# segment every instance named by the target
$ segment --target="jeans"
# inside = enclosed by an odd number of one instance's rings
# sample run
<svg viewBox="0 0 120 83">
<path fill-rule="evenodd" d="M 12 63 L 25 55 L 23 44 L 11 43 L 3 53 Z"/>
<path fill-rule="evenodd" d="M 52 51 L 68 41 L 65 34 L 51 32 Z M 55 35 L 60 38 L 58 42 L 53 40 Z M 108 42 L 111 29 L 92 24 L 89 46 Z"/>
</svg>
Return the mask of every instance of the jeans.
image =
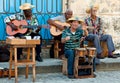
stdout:
<svg viewBox="0 0 120 83">
<path fill-rule="evenodd" d="M 68 75 L 73 75 L 74 73 L 73 74 L 74 69 L 73 71 L 74 67 L 74 53 L 75 51 L 71 49 L 67 50 L 69 49 L 65 50 L 65 57 L 66 57 L 68 61 L 67 65 L 69 65 L 67 67 L 68 71 Z"/>
<path fill-rule="evenodd" d="M 94 34 L 90 34 L 84 39 L 87 41 L 93 41 L 94 44 L 96 48 L 97 54 L 98 54 L 102 53 L 102 49 L 100 43 L 101 41 L 105 41 L 107 44 L 108 50 L 109 52 L 113 52 L 115 49 L 113 41 L 111 36 L 109 35 L 101 35 L 100 39 L 98 36 L 99 35 Z"/>
</svg>

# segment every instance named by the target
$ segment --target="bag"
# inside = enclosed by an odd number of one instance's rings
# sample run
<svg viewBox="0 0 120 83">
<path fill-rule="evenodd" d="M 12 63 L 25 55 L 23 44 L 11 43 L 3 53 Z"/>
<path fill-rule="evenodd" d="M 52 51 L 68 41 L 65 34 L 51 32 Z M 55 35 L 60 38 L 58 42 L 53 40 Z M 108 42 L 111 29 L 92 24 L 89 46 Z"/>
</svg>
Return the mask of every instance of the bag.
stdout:
<svg viewBox="0 0 120 83">
<path fill-rule="evenodd" d="M 3 68 L 5 69 L 0 69 L 0 78 L 7 77 L 9 76 L 9 69 L 7 68 Z M 13 68 L 11 71 L 11 77 L 15 77 L 15 70 Z"/>
<path fill-rule="evenodd" d="M 1 46 L 0 49 L 0 62 L 8 62 L 10 57 L 10 53 L 8 49 L 4 47 Z"/>
</svg>

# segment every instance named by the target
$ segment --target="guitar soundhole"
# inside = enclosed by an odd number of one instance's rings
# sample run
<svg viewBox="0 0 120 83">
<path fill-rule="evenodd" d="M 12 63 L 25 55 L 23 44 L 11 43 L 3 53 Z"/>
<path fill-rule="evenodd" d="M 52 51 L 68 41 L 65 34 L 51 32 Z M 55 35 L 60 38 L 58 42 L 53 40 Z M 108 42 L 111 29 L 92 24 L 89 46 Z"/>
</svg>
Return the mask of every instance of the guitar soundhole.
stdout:
<svg viewBox="0 0 120 83">
<path fill-rule="evenodd" d="M 58 29 L 56 27 L 56 32 L 58 32 Z"/>
</svg>

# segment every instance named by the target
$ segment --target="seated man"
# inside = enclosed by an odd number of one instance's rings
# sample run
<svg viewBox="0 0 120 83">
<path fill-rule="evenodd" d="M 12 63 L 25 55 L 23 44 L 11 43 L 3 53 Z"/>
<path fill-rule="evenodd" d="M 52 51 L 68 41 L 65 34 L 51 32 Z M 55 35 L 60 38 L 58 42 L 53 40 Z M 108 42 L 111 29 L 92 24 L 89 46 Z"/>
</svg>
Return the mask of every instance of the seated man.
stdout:
<svg viewBox="0 0 120 83">
<path fill-rule="evenodd" d="M 81 47 L 80 46 L 80 42 L 81 38 L 83 35 L 87 36 L 88 32 L 85 25 L 84 24 L 83 22 L 82 27 L 81 29 L 79 25 L 81 22 L 78 17 L 74 17 L 69 19 L 68 20 L 69 24 L 70 22 L 70 27 L 69 27 L 63 31 L 62 36 L 61 42 L 65 44 L 64 49 L 65 57 L 66 57 L 68 61 L 67 66 L 68 64 L 67 70 L 68 68 L 68 77 L 70 78 L 74 78 L 74 71 L 73 73 L 74 66 L 75 48 Z M 94 67 L 95 69 L 95 66 Z"/>
<path fill-rule="evenodd" d="M 7 27 L 5 28 L 11 27 L 12 31 L 14 31 L 15 32 L 16 30 L 16 33 L 12 35 L 12 36 L 21 38 L 25 36 L 31 36 L 31 38 L 38 37 L 41 41 L 42 39 L 39 33 L 40 29 L 40 27 L 38 27 L 38 22 L 36 18 L 32 13 L 32 8 L 34 8 L 34 6 L 29 3 L 25 3 L 21 5 L 20 8 L 22 11 L 23 9 L 23 14 L 18 14 L 12 15 L 8 17 L 5 18 L 5 23 L 6 21 Z M 32 28 L 32 24 L 33 25 L 37 25 L 35 26 L 33 26 L 33 28 L 31 29 L 28 28 L 26 32 L 25 30 L 24 34 L 23 32 L 19 33 L 19 30 L 22 28 L 18 28 L 22 25 L 19 25 L 24 20 L 26 21 L 24 22 L 23 23 L 27 22 L 25 23 L 27 23 L 27 26 L 31 26 Z M 40 62 L 42 61 L 42 59 L 40 55 L 41 49 L 41 45 L 42 44 L 36 46 L 36 60 Z M 23 49 L 19 48 L 17 54 L 17 58 L 20 59 L 20 55 L 22 54 L 22 50 Z M 10 35 L 12 34 L 7 34 Z M 20 20 L 20 23 L 19 22 Z"/>
<path fill-rule="evenodd" d="M 97 4 L 95 4 L 93 5 L 85 11 L 90 14 L 90 17 L 86 18 L 85 21 L 85 22 L 88 27 L 88 29 L 89 35 L 84 39 L 88 41 L 93 41 L 97 51 L 97 57 L 99 58 L 103 58 L 101 54 L 102 53 L 102 49 L 100 45 L 101 40 L 102 41 L 105 41 L 107 43 L 108 51 L 108 58 L 117 58 L 117 57 L 113 55 L 113 53 L 115 50 L 114 44 L 112 39 L 111 35 L 105 34 L 103 34 L 103 28 L 101 18 L 100 18 L 97 16 L 96 15 L 97 11 L 99 7 Z"/>
<path fill-rule="evenodd" d="M 61 24 L 64 23 L 68 20 L 68 19 L 72 17 L 73 13 L 73 11 L 69 9 L 67 9 L 64 14 L 59 16 L 48 19 L 48 23 L 51 25 L 56 27 L 56 28 L 61 30 L 61 31 L 66 27 Z M 55 42 L 56 41 L 59 41 L 60 43 L 59 44 L 59 48 L 62 50 L 59 52 L 59 56 L 60 58 L 62 54 L 63 56 L 64 51 L 63 46 L 64 48 L 64 44 L 61 43 L 60 40 L 61 42 L 61 34 L 57 35 L 52 34 L 52 31 L 51 33 L 54 37 Z M 50 50 L 53 51 L 49 53 L 54 53 L 53 49 L 55 49 L 53 48 Z M 49 57 L 53 58 L 54 57 L 53 54 Z M 59 24 L 55 21 L 61 22 Z M 54 47 L 54 45 L 52 46 Z M 56 31 L 57 33 L 57 30 Z M 58 29 L 58 31 L 59 31 L 59 30 Z"/>
</svg>

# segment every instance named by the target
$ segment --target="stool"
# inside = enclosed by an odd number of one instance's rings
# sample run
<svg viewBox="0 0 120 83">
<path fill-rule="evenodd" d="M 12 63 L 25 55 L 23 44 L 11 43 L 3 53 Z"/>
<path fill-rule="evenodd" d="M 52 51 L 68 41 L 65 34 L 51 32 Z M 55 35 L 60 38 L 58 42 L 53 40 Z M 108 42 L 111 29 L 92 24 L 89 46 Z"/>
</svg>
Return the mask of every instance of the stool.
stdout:
<svg viewBox="0 0 120 83">
<path fill-rule="evenodd" d="M 106 42 L 102 41 L 101 43 L 102 51 L 102 56 L 104 57 L 108 57 L 108 50 Z"/>
<path fill-rule="evenodd" d="M 62 65 L 62 72 L 65 76 L 66 75 L 68 74 L 67 67 L 67 61 L 68 63 L 67 58 L 63 57 L 62 60 L 63 60 Z"/>
<path fill-rule="evenodd" d="M 9 80 L 11 77 L 12 65 L 14 65 L 15 71 L 15 83 L 18 83 L 18 68 L 17 70 L 18 66 L 22 65 L 26 65 L 26 72 L 25 75 L 27 79 L 28 77 L 28 66 L 31 65 L 32 65 L 33 71 L 33 83 L 35 80 L 35 63 L 36 65 L 35 60 L 35 49 L 36 45 L 35 44 L 31 45 L 33 44 L 28 45 L 30 44 L 25 44 L 21 45 L 10 45 L 10 55 L 9 68 Z M 17 48 L 27 48 L 27 59 L 25 60 L 19 60 L 18 62 L 17 57 Z M 32 60 L 30 60 L 30 49 L 32 49 Z M 13 54 L 13 58 L 12 56 Z M 13 59 L 14 57 L 14 61 Z"/>
<path fill-rule="evenodd" d="M 103 41 L 99 44 L 101 44 L 102 50 L 102 57 L 107 57 L 108 55 L 108 50 L 106 42 Z M 94 43 L 90 41 L 88 43 L 88 47 L 94 47 Z"/>
<path fill-rule="evenodd" d="M 57 58 L 59 57 L 59 50 L 60 52 L 59 45 L 59 41 L 57 40 L 55 40 L 54 45 L 54 57 Z"/>
<path fill-rule="evenodd" d="M 93 78 L 94 77 L 94 74 L 93 74 L 93 59 L 91 59 L 91 62 L 89 62 L 89 64 L 83 65 L 80 64 L 81 62 L 80 62 L 80 59 L 83 59 L 82 61 L 85 62 L 84 58 L 85 59 L 86 56 L 86 52 L 87 50 L 85 48 L 77 48 L 77 49 L 75 49 L 74 76 L 75 76 L 75 78 Z M 91 72 L 90 72 L 90 74 L 87 75 L 79 75 L 79 73 L 80 71 L 78 70 L 83 69 L 83 70 L 90 69 Z M 90 57 L 91 58 L 91 55 L 95 55 L 95 49 L 94 52 L 87 52 L 88 59 Z M 91 53 L 93 53 L 91 54 Z M 93 58 L 93 57 L 92 57 Z"/>
</svg>

